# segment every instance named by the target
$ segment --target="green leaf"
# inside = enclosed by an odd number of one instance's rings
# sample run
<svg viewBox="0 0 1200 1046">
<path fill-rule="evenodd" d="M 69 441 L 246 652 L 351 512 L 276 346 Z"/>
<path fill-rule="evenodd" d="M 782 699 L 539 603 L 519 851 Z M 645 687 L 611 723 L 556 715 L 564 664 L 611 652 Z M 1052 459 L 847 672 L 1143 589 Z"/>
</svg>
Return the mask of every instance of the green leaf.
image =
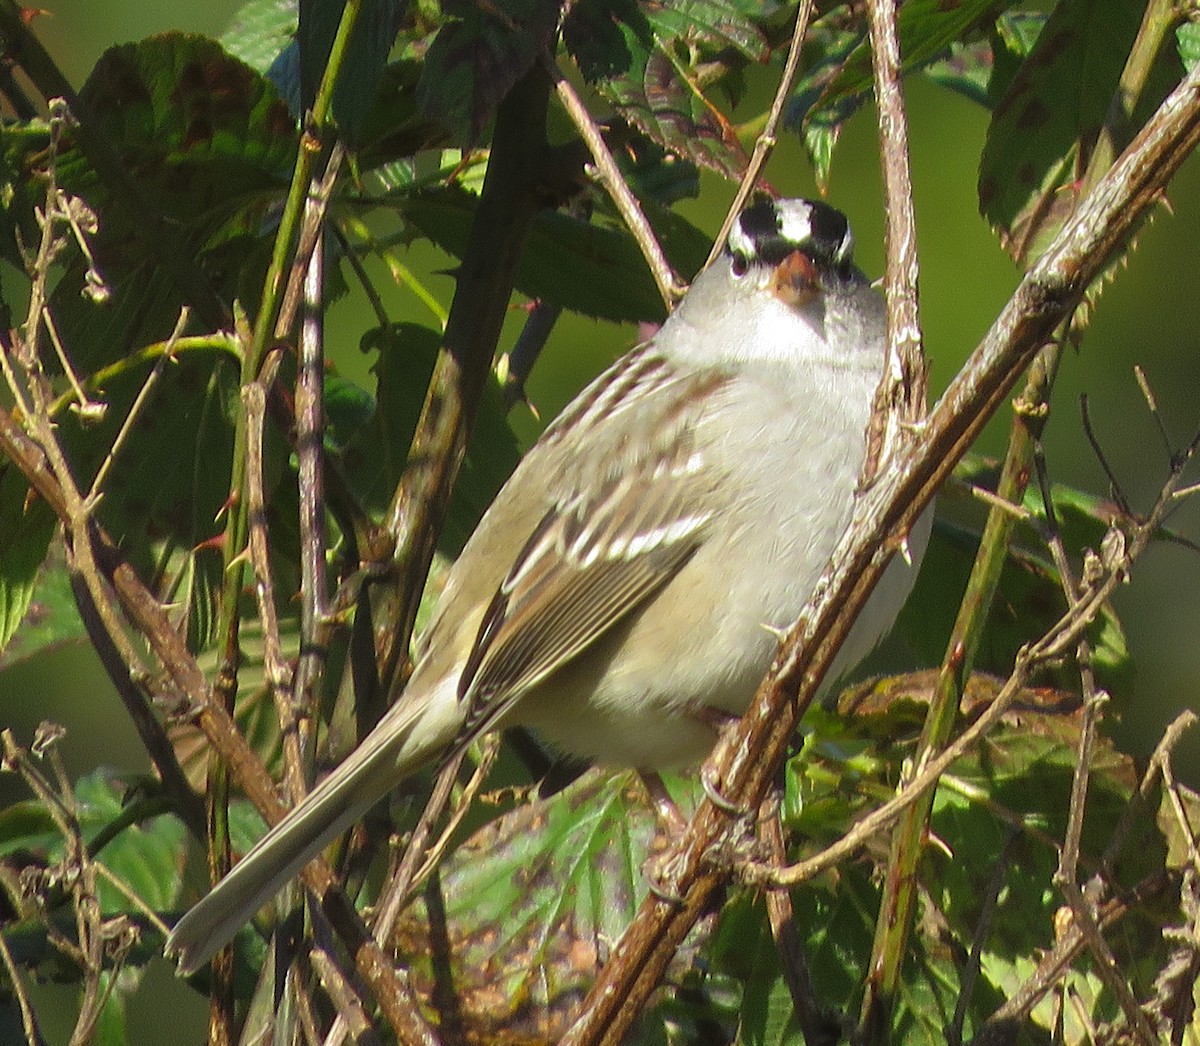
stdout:
<svg viewBox="0 0 1200 1046">
<path fill-rule="evenodd" d="M 273 86 L 253 69 L 224 52 L 215 41 L 179 32 L 109 49 L 97 63 L 80 93 L 94 115 L 94 131 L 109 141 L 137 183 L 140 191 L 176 234 L 179 248 L 194 254 L 216 290 L 226 299 L 258 300 L 269 252 L 268 228 L 272 210 L 288 186 L 298 141 L 295 123 Z M 102 219 L 89 241 L 101 274 L 113 291 L 100 311 L 80 296 L 85 266 L 73 261 L 56 287 L 51 303 L 62 338 L 75 367 L 84 374 L 121 358 L 131 347 L 168 338 L 179 316 L 180 293 L 146 248 L 144 206 L 98 178 L 68 133 L 57 167 L 58 182 L 70 194 L 82 197 Z M 24 213 L 44 191 L 46 153 L 32 149 L 18 159 L 25 188 L 18 202 Z M 23 213 L 12 216 L 15 223 L 27 220 Z"/>
<path fill-rule="evenodd" d="M 418 104 L 417 90 L 424 67 L 424 61 L 409 58 L 391 62 L 384 69 L 372 104 L 364 114 L 358 134 L 357 161 L 363 170 L 376 170 L 382 166 L 409 159 L 424 150 L 432 150 L 446 143 L 447 137 L 446 127 L 426 117 Z"/>
<path fill-rule="evenodd" d="M 349 437 L 342 452 L 345 469 L 365 508 L 379 514 L 385 508 L 406 467 L 412 437 L 441 342 L 438 332 L 412 324 L 398 324 L 391 329 L 367 332 L 362 343 L 364 351 L 377 349 L 380 355 L 374 366 L 377 383 L 377 402 L 370 420 Z M 443 550 L 457 554 L 488 506 L 519 460 L 521 454 L 508 422 L 498 381 L 492 374 L 487 385 L 464 462 L 460 470 L 441 542 Z"/>
<path fill-rule="evenodd" d="M 0 196 L 4 205 L 0 207 L 0 255 L 18 271 L 25 272 L 27 246 L 38 242 L 40 227 L 34 210 L 45 208 L 45 187 L 30 172 L 30 158 L 41 154 L 49 144 L 49 131 L 45 120 L 34 120 L 27 123 L 18 123 L 6 120 L 0 123 Z M 1 304 L 7 313 L 12 303 L 4 299 Z M 7 315 L 2 321 L 12 326 L 12 315 Z"/>
<path fill-rule="evenodd" d="M 803 74 L 798 79 L 785 113 L 784 126 L 799 129 L 818 184 L 822 189 L 827 188 L 833 153 L 842 125 L 860 106 L 862 100 L 854 98 L 831 104 L 823 104 L 821 100 L 828 85 L 835 79 L 847 58 L 859 43 L 862 34 L 820 20 L 809 29 L 802 53 Z"/>
<path fill-rule="evenodd" d="M 727 117 L 706 97 L 710 87 L 749 62 L 764 60 L 768 51 L 766 37 L 757 22 L 770 17 L 776 5 L 765 6 L 736 0 L 688 0 L 640 5 L 630 0 L 580 0 L 572 6 L 563 24 L 563 41 L 586 79 L 632 124 L 667 150 L 735 179 L 745 167 L 746 155 Z"/>
<path fill-rule="evenodd" d="M 0 856 L 6 857 L 23 852 L 36 852 L 51 846 L 57 835 L 56 823 L 40 801 L 26 800 L 13 803 L 0 811 Z"/>
<path fill-rule="evenodd" d="M 751 1046 L 803 1046 L 804 1041 L 796 1021 L 792 997 L 782 975 L 778 951 L 770 933 L 761 900 L 744 893 L 726 906 L 707 952 L 713 967 L 742 987 L 739 1016 L 739 1042 Z"/>
<path fill-rule="evenodd" d="M 643 789 L 632 774 L 590 773 L 550 800 L 523 804 L 478 831 L 443 864 L 439 887 L 444 903 L 445 939 L 454 942 L 448 959 L 460 1001 L 480 1041 L 501 1041 L 505 1034 L 520 1029 L 562 1029 L 605 958 L 603 942 L 617 940 L 647 889 L 641 868 L 656 835 L 654 819 L 645 802 Z M 417 990 L 423 993 L 432 985 L 431 946 L 427 918 L 415 912 L 403 919 L 396 937 Z M 673 975 L 691 965 L 697 938 L 692 937 L 677 955 Z"/>
<path fill-rule="evenodd" d="M 260 840 L 267 830 L 266 824 L 258 810 L 248 800 L 236 800 L 229 805 L 229 823 L 231 846 L 234 853 L 245 854 Z"/>
<path fill-rule="evenodd" d="M 224 562 L 219 550 L 210 541 L 202 546 L 184 552 L 184 564 L 181 570 L 181 590 L 177 600 L 187 606 L 187 641 L 189 649 L 195 651 L 206 649 L 217 637 L 219 604 L 224 576 Z"/>
<path fill-rule="evenodd" d="M 536 218 L 518 266 L 515 285 L 524 295 L 590 316 L 615 322 L 662 321 L 666 309 L 638 248 L 624 228 L 596 224 L 553 211 L 543 211 Z M 478 200 L 469 194 L 454 188 L 414 196 L 401 202 L 404 215 L 420 232 L 452 256 L 463 257 Z M 656 221 L 664 249 L 681 272 L 695 272 L 708 252 L 708 239 L 689 223 L 664 209 L 649 207 L 651 217 Z"/>
<path fill-rule="evenodd" d="M 622 173 L 637 197 L 653 201 L 664 207 L 685 198 L 696 198 L 699 194 L 699 172 L 695 165 L 668 152 L 660 145 L 630 127 L 628 138 L 615 156 Z"/>
<path fill-rule="evenodd" d="M 111 989 L 99 1016 L 95 1030 L 95 1041 L 102 1046 L 127 1046 L 129 1041 L 126 1014 L 126 998 L 134 989 L 136 979 L 131 981 L 129 976 L 117 979 L 117 984 L 112 983 L 114 976 L 112 971 L 106 970 L 101 973 L 99 982 L 101 992 Z M 132 975 L 132 969 L 125 972 Z"/>
<path fill-rule="evenodd" d="M 1016 712 L 1011 723 L 990 735 L 987 745 L 955 766 L 949 784 L 939 791 L 931 830 L 958 859 L 938 858 L 932 896 L 943 918 L 964 935 L 984 917 L 981 909 L 988 897 L 998 897 L 982 955 L 986 993 L 980 1000 L 980 1014 L 1009 997 L 1033 970 L 1033 958 L 1056 937 L 1056 919 L 1061 899 L 1052 885 L 1058 864 L 1058 840 L 1063 839 L 1079 741 L 1078 720 L 1074 715 Z M 1132 762 L 1101 737 L 1093 760 L 1082 844 L 1084 868 L 1103 851 L 1137 787 L 1138 775 Z M 1137 905 L 1110 940 L 1136 995 L 1145 992 L 1135 973 L 1141 958 L 1162 953 L 1161 912 L 1153 905 Z M 1163 843 L 1147 816 L 1126 843 L 1114 875 L 1114 890 L 1120 891 L 1119 883 L 1137 881 L 1163 867 Z M 1085 989 L 1079 998 L 1089 1000 L 1094 1020 L 1113 1002 L 1081 964 L 1068 974 L 1067 982 Z M 1055 1007 L 1043 1004 L 1035 1013 L 1032 1024 L 1051 1029 Z M 1081 1041 L 1082 1028 L 1072 1016 L 1066 1041 Z M 995 818 L 985 811 L 985 803 L 997 812 Z"/>
<path fill-rule="evenodd" d="M 765 3 L 760 0 L 673 0 L 673 2 L 643 5 L 643 12 L 657 37 L 664 40 L 684 42 L 689 48 L 699 48 L 708 53 L 715 53 L 732 48 L 750 61 L 764 62 L 769 54 L 769 44 L 759 23 L 772 17 L 782 6 L 778 1 Z"/>
<path fill-rule="evenodd" d="M 1078 698 L 1039 689 L 1027 691 L 983 743 L 952 766 L 936 793 L 928 846 L 921 860 L 919 906 L 903 969 L 889 1041 L 941 1043 L 960 998 L 965 958 L 972 948 L 980 949 L 983 971 L 970 996 L 965 1028 L 967 1040 L 1032 971 L 1037 956 L 1057 939 L 1056 918 L 1062 898 L 1054 886 L 1079 744 Z M 900 679 L 882 703 L 858 705 L 851 720 L 816 710 L 806 715 L 803 750 L 788 763 L 786 825 L 803 856 L 842 836 L 853 819 L 892 795 L 920 727 L 930 673 L 915 677 L 919 688 L 910 704 Z M 865 855 L 791 891 L 798 925 L 804 928 L 805 952 L 818 998 L 838 1012 L 854 1011 L 879 905 L 878 878 L 886 846 L 868 845 Z M 1139 784 L 1138 768 L 1101 736 L 1095 748 L 1082 842 L 1085 868 L 1107 847 Z M 1136 902 L 1109 938 L 1124 972 L 1144 962 L 1153 976 L 1163 957 L 1160 904 L 1171 901 L 1168 896 Z M 1162 869 L 1166 847 L 1151 817 L 1141 818 L 1113 867 L 1112 890 L 1119 895 L 1127 884 L 1152 881 Z M 963 714 L 968 717 L 995 698 L 995 682 L 973 677 Z M 1041 1007 L 1022 1041 L 1041 1042 L 1053 1015 Z M 1086 997 L 1097 1015 L 1113 1001 L 1094 984 Z M 1087 975 L 1068 972 L 1069 980 L 1083 985 Z"/>
<path fill-rule="evenodd" d="M 946 55 L 929 63 L 923 73 L 931 80 L 939 85 L 962 95 L 982 106 L 988 106 L 988 90 L 993 71 L 993 51 L 990 43 L 982 40 L 973 40 L 968 42 L 952 41 Z"/>
<path fill-rule="evenodd" d="M 95 856 L 140 897 L 152 910 L 161 911 L 173 904 L 180 893 L 182 871 L 178 857 L 184 834 L 183 824 L 173 815 L 160 815 L 139 823 L 127 825 Z M 75 793 L 79 808 L 79 820 L 85 839 L 89 841 L 123 814 L 125 802 L 125 783 L 102 770 L 97 770 L 76 782 Z M 101 881 L 100 892 L 102 909 L 107 912 L 136 910 L 127 898 L 106 882 Z"/>
<path fill-rule="evenodd" d="M 222 581 L 220 552 L 206 545 L 224 532 L 220 513 L 228 501 L 235 418 L 240 406 L 238 394 L 239 372 L 225 351 L 183 354 L 164 370 L 152 396 L 145 402 L 134 428 L 106 478 L 98 518 L 146 578 L 156 576 L 176 552 L 187 558 L 170 564 L 188 586 L 179 598 L 189 609 L 189 634 L 201 649 L 212 635 L 214 593 Z M 122 370 L 105 381 L 106 417 L 98 424 L 84 425 L 73 415 L 61 418 L 59 430 L 77 477 L 86 487 L 114 441 L 144 383 L 147 367 L 139 364 Z M 278 472 L 267 477 L 273 484 Z"/>
<path fill-rule="evenodd" d="M 57 543 L 51 546 L 48 557 L 44 560 L 33 585 L 32 596 L 23 619 L 0 654 L 0 669 L 19 663 L 49 647 L 80 640 L 87 636 L 76 606 L 62 547 Z"/>
<path fill-rule="evenodd" d="M 282 52 L 292 44 L 298 25 L 298 0 L 248 0 L 233 16 L 226 30 L 217 40 L 226 51 L 265 76 Z"/>
<path fill-rule="evenodd" d="M 924 68 L 932 80 L 986 105 L 999 67 L 1002 76 L 1012 74 L 1002 41 L 1019 37 L 1033 21 L 1039 26 L 1044 16 L 1033 14 L 1002 15 L 993 27 L 993 44 L 971 39 L 977 30 L 1004 4 L 983 0 L 951 5 L 935 0 L 913 0 L 898 7 L 898 24 L 904 72 Z M 813 24 L 805 43 L 803 69 L 787 111 L 785 125 L 799 128 L 820 186 L 827 186 L 833 151 L 842 125 L 863 105 L 873 91 L 870 46 L 864 29 L 847 29 L 836 11 Z"/>
<path fill-rule="evenodd" d="M 138 823 L 123 823 L 95 857 L 140 897 L 151 910 L 162 911 L 174 903 L 181 887 L 181 867 L 178 856 L 184 832 L 181 822 L 172 815 L 158 814 Z M 0 813 L 0 853 L 7 855 L 23 851 L 49 862 L 62 859 L 65 845 L 56 825 L 40 802 L 26 801 L 11 805 Z M 126 781 L 101 768 L 78 780 L 74 786 L 80 830 L 88 846 L 103 832 L 107 834 L 115 821 L 125 822 L 129 816 L 125 806 Z M 107 914 L 140 910 L 101 876 L 99 890 L 102 911 Z"/>
<path fill-rule="evenodd" d="M 207 248 L 237 233 L 256 232 L 268 207 L 287 184 L 297 145 L 296 124 L 271 84 L 255 70 L 224 52 L 216 42 L 197 35 L 169 33 L 109 49 L 99 60 L 79 94 L 97 118 L 98 129 L 108 137 L 149 197 L 165 214 L 207 234 L 197 245 Z M 106 190 L 93 178 L 82 156 L 69 150 L 60 159 L 58 172 L 61 185 L 88 198 L 94 208 L 110 214 Z M 116 230 L 102 230 L 104 236 L 115 238 Z"/>
<path fill-rule="evenodd" d="M 981 212 L 998 234 L 1006 250 L 1022 265 L 1037 257 L 1075 206 L 1080 178 L 1106 118 L 1131 45 L 1139 29 L 1145 5 L 1135 0 L 1064 0 L 1054 8 L 1035 45 L 995 109 L 981 158 L 978 190 Z M 1160 57 L 1138 110 L 1156 106 L 1178 76 Z"/>
<path fill-rule="evenodd" d="M 1032 50 L 1048 16 L 1043 12 L 1008 12 L 996 19 L 985 40 L 968 38 L 952 42 L 947 55 L 928 64 L 923 71 L 931 80 L 972 100 L 990 110 L 1000 101 L 1025 58 Z"/>
<path fill-rule="evenodd" d="M 501 0 L 487 4 L 476 4 L 463 0 L 447 0 L 442 7 L 449 19 L 442 27 L 425 55 L 425 67 L 416 94 L 421 110 L 431 119 L 447 127 L 456 143 L 469 146 L 478 142 L 506 93 L 534 64 L 550 44 L 558 24 L 558 4 L 552 0 Z"/>
<path fill-rule="evenodd" d="M 407 0 L 373 0 L 362 5 L 349 42 L 333 95 L 333 115 L 340 131 L 351 146 L 357 145 L 364 120 L 377 95 L 381 79 Z M 304 111 L 312 107 L 329 57 L 345 4 L 313 0 L 300 0 L 298 43 L 302 91 L 301 104 Z"/>
<path fill-rule="evenodd" d="M 990 33 L 993 56 L 992 75 L 988 85 L 988 107 L 994 109 L 1004 97 L 1022 65 L 1035 46 L 1048 18 L 1045 12 L 1009 12 L 997 20 Z"/>
<path fill-rule="evenodd" d="M 370 421 L 376 409 L 376 402 L 369 392 L 354 382 L 331 372 L 325 375 L 324 388 L 324 405 L 327 422 L 325 437 L 330 449 L 335 451 L 345 447 Z"/>
<path fill-rule="evenodd" d="M 1186 71 L 1190 72 L 1200 58 L 1200 25 L 1194 22 L 1186 21 L 1176 29 L 1176 36 L 1178 53 Z"/>
<path fill-rule="evenodd" d="M 897 30 L 902 58 L 902 69 L 906 72 L 921 67 L 941 54 L 955 42 L 961 40 L 1006 4 L 995 0 L 963 0 L 949 5 L 942 0 L 908 0 L 897 9 Z M 873 88 L 872 60 L 869 42 L 865 36 L 843 64 L 839 73 L 828 85 L 822 104 L 833 104 L 850 97 L 867 95 Z"/>
<path fill-rule="evenodd" d="M 23 621 L 32 601 L 39 569 L 46 557 L 56 525 L 56 517 L 47 504 L 31 491 L 21 473 L 10 462 L 0 462 L 0 656 L 0 664 L 12 659 L 5 648 Z M 25 654 L 31 652 L 25 642 Z"/>
</svg>

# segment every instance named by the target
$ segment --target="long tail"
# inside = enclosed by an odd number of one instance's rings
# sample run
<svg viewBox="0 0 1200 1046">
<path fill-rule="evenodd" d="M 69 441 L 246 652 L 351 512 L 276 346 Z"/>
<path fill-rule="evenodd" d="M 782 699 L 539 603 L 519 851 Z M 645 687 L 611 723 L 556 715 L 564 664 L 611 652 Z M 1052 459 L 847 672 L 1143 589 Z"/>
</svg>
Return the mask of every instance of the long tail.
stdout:
<svg viewBox="0 0 1200 1046">
<path fill-rule="evenodd" d="M 444 750 L 454 739 L 463 720 L 453 693 L 438 689 L 423 700 L 399 702 L 341 765 L 280 822 L 273 827 L 220 882 L 178 922 L 166 942 L 165 953 L 177 957 L 180 974 L 188 975 L 201 967 L 320 850 L 365 814 L 396 785 Z"/>
</svg>

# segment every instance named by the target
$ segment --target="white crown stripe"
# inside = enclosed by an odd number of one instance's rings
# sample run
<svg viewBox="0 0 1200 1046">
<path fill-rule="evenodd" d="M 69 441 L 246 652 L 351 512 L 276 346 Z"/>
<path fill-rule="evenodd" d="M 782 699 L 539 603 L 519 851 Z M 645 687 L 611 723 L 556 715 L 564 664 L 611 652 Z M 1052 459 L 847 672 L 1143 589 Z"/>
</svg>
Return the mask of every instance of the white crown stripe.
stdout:
<svg viewBox="0 0 1200 1046">
<path fill-rule="evenodd" d="M 777 207 L 777 213 L 780 219 L 780 236 L 794 244 L 803 244 L 810 240 L 813 234 L 810 209 L 806 205 L 803 209 L 792 207 Z"/>
</svg>

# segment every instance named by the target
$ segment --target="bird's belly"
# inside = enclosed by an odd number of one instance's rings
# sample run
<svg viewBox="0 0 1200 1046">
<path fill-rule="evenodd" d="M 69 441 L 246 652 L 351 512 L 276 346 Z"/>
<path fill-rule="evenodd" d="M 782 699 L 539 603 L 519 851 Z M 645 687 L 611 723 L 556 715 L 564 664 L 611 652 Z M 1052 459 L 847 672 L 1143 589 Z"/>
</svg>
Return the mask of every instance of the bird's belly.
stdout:
<svg viewBox="0 0 1200 1046">
<path fill-rule="evenodd" d="M 816 581 L 784 557 L 774 578 L 751 593 L 739 576 L 721 577 L 717 612 L 689 597 L 692 571 L 718 575 L 723 564 L 735 561 L 726 551 L 706 546 L 643 610 L 632 614 L 595 643 L 594 652 L 563 667 L 522 699 L 516 718 L 538 731 L 551 745 L 574 756 L 610 765 L 632 765 L 645 769 L 666 769 L 698 763 L 711 751 L 720 717 L 705 713 L 712 709 L 735 716 L 745 711 L 778 646 L 778 630 L 791 625 Z M 562 716 L 560 704 L 586 695 L 586 712 Z M 645 658 L 633 659 L 620 653 L 633 649 L 645 652 Z"/>
<path fill-rule="evenodd" d="M 712 575 L 721 562 L 746 562 L 742 555 L 731 556 L 728 549 L 704 548 L 657 597 L 597 641 L 594 654 L 564 666 L 521 700 L 516 720 L 537 730 L 552 746 L 572 756 L 609 765 L 657 769 L 679 768 L 700 762 L 711 750 L 721 716 L 709 714 L 710 709 L 736 717 L 747 709 L 777 650 L 780 631 L 792 625 L 812 593 L 841 532 L 822 536 L 815 549 L 810 529 L 800 550 L 778 530 L 752 551 L 779 566 L 753 589 L 738 575 L 722 579 L 719 613 L 688 598 L 690 570 Z M 856 665 L 886 632 L 910 591 L 928 534 L 931 512 L 913 529 L 911 564 L 894 558 L 827 676 L 829 686 Z M 586 696 L 586 708 L 573 715 L 562 715 L 561 703 Z M 633 649 L 654 653 L 639 661 L 617 654 Z"/>
</svg>

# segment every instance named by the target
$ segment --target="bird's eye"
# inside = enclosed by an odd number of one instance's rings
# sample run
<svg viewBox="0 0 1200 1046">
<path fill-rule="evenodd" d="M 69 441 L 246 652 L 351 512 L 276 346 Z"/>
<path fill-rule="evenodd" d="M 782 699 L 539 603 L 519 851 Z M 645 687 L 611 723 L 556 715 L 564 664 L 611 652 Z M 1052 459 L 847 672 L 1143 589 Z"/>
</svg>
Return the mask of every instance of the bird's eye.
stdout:
<svg viewBox="0 0 1200 1046">
<path fill-rule="evenodd" d="M 731 259 L 731 270 L 733 275 L 737 278 L 743 277 L 749 269 L 750 264 L 749 259 L 745 253 L 741 251 L 733 251 Z"/>
</svg>

